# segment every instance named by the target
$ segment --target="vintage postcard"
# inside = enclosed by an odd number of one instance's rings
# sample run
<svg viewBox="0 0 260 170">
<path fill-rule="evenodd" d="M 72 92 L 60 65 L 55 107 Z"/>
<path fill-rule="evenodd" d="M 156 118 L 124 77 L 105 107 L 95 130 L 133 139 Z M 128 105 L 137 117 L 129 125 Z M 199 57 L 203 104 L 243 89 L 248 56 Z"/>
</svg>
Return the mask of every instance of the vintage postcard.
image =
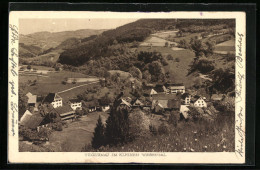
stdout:
<svg viewBox="0 0 260 170">
<path fill-rule="evenodd" d="M 8 159 L 10 163 L 170 163 L 241 164 L 245 163 L 245 121 L 246 113 L 245 103 L 246 31 L 246 14 L 242 12 L 157 12 L 150 13 L 136 12 L 129 12 L 23 11 L 11 11 L 9 15 L 9 38 L 8 145 Z"/>
</svg>

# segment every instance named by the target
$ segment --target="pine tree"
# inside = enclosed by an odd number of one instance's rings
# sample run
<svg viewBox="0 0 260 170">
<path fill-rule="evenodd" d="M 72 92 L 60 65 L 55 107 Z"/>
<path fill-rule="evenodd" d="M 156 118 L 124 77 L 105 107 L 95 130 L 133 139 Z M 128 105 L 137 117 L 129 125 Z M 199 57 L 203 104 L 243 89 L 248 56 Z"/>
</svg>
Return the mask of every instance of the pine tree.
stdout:
<svg viewBox="0 0 260 170">
<path fill-rule="evenodd" d="M 107 144 L 112 145 L 116 145 L 120 143 L 124 143 L 128 142 L 129 138 L 129 108 L 126 107 L 128 106 L 120 106 L 120 101 L 121 95 L 119 95 L 115 100 L 113 106 L 112 106 L 110 114 L 106 122 L 106 129 L 105 133 Z"/>
<path fill-rule="evenodd" d="M 102 120 L 100 116 L 99 115 L 99 119 L 98 119 L 94 133 L 94 135 L 92 139 L 92 142 L 91 143 L 93 148 L 97 149 L 103 145 L 105 144 L 105 135 L 104 137 L 105 128 L 102 122 Z"/>
</svg>

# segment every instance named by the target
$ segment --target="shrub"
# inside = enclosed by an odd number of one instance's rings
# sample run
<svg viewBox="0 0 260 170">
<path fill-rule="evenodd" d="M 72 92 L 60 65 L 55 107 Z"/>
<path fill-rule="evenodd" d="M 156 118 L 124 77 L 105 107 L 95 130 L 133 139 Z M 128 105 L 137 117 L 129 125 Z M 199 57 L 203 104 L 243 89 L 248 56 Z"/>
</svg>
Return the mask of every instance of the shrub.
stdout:
<svg viewBox="0 0 260 170">
<path fill-rule="evenodd" d="M 151 134 L 155 136 L 158 134 L 158 129 L 157 131 L 156 125 L 155 127 L 152 123 L 150 126 L 149 124 L 149 129 Z"/>
<path fill-rule="evenodd" d="M 150 122 L 147 116 L 141 110 L 137 109 L 136 109 L 132 111 L 129 116 L 129 137 L 132 141 L 133 140 L 137 138 L 146 135 L 149 130 L 149 126 Z"/>
<path fill-rule="evenodd" d="M 58 131 L 62 131 L 63 130 L 62 123 L 60 122 L 56 122 L 58 123 L 54 123 L 52 126 L 52 129 Z"/>
<path fill-rule="evenodd" d="M 169 124 L 173 125 L 175 127 L 179 126 L 178 125 L 179 116 L 177 112 L 172 112 L 170 115 L 168 120 Z"/>
<path fill-rule="evenodd" d="M 64 79 L 62 82 L 63 85 L 66 85 L 67 83 Z"/>
<path fill-rule="evenodd" d="M 174 59 L 172 55 L 171 57 L 170 53 L 168 56 L 167 54 L 167 59 L 169 60 L 173 60 Z"/>
<path fill-rule="evenodd" d="M 165 123 L 161 123 L 159 127 L 158 128 L 158 133 L 161 135 L 165 134 L 169 134 L 169 128 Z"/>
<path fill-rule="evenodd" d="M 175 62 L 180 62 L 180 60 L 181 59 L 177 58 L 176 57 Z"/>
</svg>

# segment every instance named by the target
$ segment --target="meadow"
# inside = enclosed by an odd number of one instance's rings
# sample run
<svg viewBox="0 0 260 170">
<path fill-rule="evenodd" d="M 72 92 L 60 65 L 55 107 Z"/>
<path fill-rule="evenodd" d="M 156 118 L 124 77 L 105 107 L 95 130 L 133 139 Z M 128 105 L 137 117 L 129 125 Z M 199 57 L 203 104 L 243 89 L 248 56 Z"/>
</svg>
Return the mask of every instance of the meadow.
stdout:
<svg viewBox="0 0 260 170">
<path fill-rule="evenodd" d="M 74 83 L 69 83 L 63 84 L 62 81 L 63 81 L 67 78 L 87 78 L 90 76 L 84 75 L 86 74 L 62 70 L 64 71 L 53 71 L 43 75 L 28 75 L 21 73 L 19 76 L 19 85 L 24 87 L 24 91 L 25 93 L 30 92 L 33 94 L 40 95 L 46 95 L 51 92 L 56 93 L 73 87 L 85 84 L 88 84 L 85 82 L 78 83 L 72 84 Z M 70 94 L 71 96 L 72 97 L 83 92 L 87 89 L 88 85 L 87 86 L 83 86 L 72 90 L 67 92 L 69 97 Z M 52 70 L 53 68 L 41 66 L 34 66 L 33 64 L 32 68 L 43 69 L 48 70 Z M 36 80 L 36 84 L 34 85 L 29 85 L 28 81 L 29 82 L 34 82 L 32 81 Z"/>
<path fill-rule="evenodd" d="M 169 126 L 168 132 L 156 134 L 155 135 L 149 134 L 129 143 L 111 147 L 108 146 L 102 147 L 98 150 L 91 149 L 86 151 L 112 152 L 234 152 L 235 148 L 235 130 L 233 126 L 234 124 L 234 113 L 229 116 L 221 116 L 216 120 L 212 121 L 200 120 L 196 122 L 190 121 L 180 121 L 177 127 L 170 125 Z M 165 121 L 164 124 L 168 124 Z"/>
</svg>

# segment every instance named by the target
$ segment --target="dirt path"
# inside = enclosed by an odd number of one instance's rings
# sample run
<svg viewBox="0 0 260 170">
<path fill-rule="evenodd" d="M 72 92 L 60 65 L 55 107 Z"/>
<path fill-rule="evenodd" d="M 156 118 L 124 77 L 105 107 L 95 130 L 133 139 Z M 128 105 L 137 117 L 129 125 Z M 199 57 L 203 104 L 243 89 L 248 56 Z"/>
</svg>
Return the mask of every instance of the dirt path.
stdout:
<svg viewBox="0 0 260 170">
<path fill-rule="evenodd" d="M 93 82 L 85 84 L 84 84 L 70 88 L 56 93 L 58 93 L 58 94 L 66 92 L 74 89 L 80 87 L 92 84 L 100 82 L 98 81 L 93 81 Z"/>
</svg>

